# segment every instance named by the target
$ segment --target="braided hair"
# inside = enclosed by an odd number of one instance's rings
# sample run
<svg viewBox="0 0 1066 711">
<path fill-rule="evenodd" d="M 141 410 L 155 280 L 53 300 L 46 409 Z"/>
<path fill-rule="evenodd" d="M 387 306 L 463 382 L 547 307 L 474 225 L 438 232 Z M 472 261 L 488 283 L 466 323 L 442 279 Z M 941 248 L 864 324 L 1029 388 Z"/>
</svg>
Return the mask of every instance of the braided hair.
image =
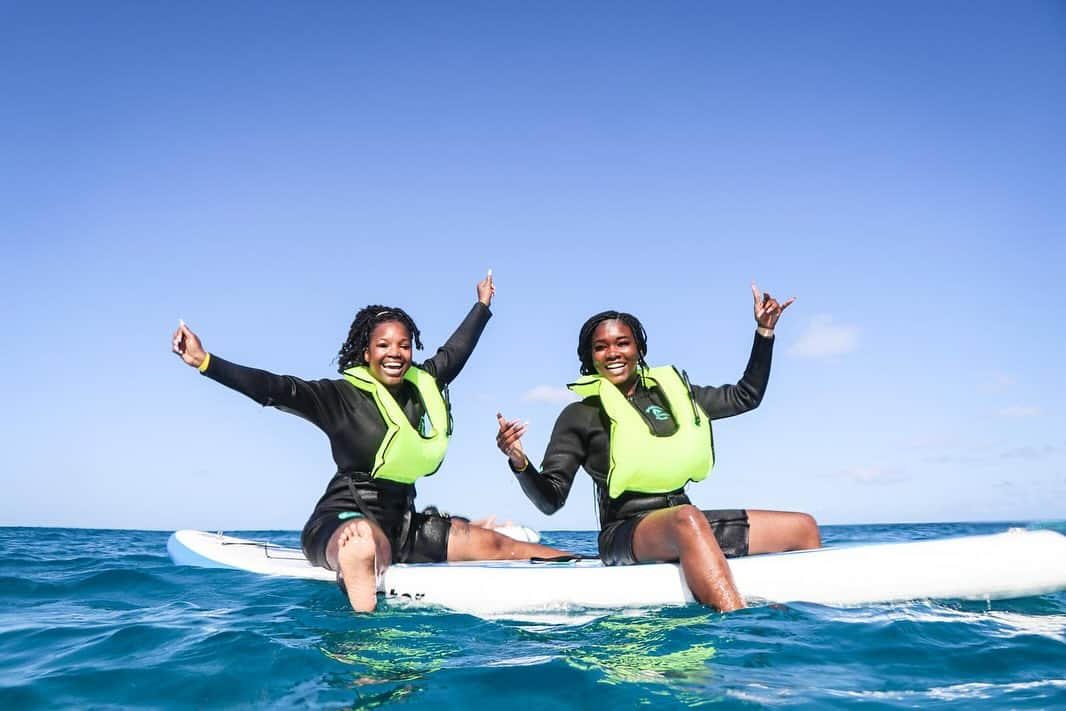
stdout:
<svg viewBox="0 0 1066 711">
<path fill-rule="evenodd" d="M 393 321 L 398 322 L 406 327 L 415 346 L 419 351 L 423 347 L 420 338 L 420 332 L 413 320 L 405 311 L 399 308 L 374 304 L 369 305 L 358 311 L 351 325 L 347 338 L 337 354 L 338 371 L 342 373 L 349 368 L 367 364 L 363 354 L 369 346 L 370 336 L 376 326 L 382 323 Z"/>
<path fill-rule="evenodd" d="M 647 338 L 645 330 L 640 321 L 634 316 L 628 313 L 610 310 L 598 313 L 589 318 L 580 329 L 577 352 L 581 363 L 580 374 L 585 375 L 592 375 L 596 373 L 595 366 L 592 355 L 592 335 L 600 323 L 607 320 L 619 320 L 629 327 L 635 339 L 639 355 L 639 365 L 646 370 L 648 367 L 644 357 L 647 351 Z"/>
</svg>

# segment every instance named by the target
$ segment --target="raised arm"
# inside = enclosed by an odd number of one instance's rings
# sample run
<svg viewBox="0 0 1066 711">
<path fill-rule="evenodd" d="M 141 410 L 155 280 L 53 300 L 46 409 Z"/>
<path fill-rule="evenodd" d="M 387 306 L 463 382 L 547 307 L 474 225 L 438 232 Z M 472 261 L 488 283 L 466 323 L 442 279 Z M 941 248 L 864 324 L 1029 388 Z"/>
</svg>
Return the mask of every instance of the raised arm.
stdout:
<svg viewBox="0 0 1066 711">
<path fill-rule="evenodd" d="M 693 391 L 696 399 L 711 419 L 719 419 L 743 413 L 758 407 L 766 391 L 771 367 L 775 327 L 782 313 L 796 300 L 794 296 L 782 304 L 767 292 L 761 294 L 753 281 L 751 285 L 754 303 L 754 314 L 757 326 L 751 353 L 743 375 L 737 383 L 715 387 L 694 387 Z"/>
<path fill-rule="evenodd" d="M 422 367 L 432 374 L 440 384 L 448 384 L 460 373 L 473 351 L 491 315 L 490 307 L 495 291 L 491 269 L 487 276 L 477 284 L 478 300 L 453 334 Z"/>
<path fill-rule="evenodd" d="M 742 377 L 737 383 L 718 386 L 693 386 L 693 395 L 711 420 L 738 415 L 758 407 L 766 391 L 771 367 L 773 339 L 756 333 L 749 360 Z"/>
</svg>

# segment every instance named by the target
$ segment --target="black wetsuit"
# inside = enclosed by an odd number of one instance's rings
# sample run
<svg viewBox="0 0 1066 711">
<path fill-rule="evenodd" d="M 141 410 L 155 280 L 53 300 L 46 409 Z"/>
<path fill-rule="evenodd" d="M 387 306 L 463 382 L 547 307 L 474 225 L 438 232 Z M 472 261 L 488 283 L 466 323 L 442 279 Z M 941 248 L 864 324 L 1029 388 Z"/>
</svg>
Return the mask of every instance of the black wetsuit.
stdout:
<svg viewBox="0 0 1066 711">
<path fill-rule="evenodd" d="M 682 488 L 669 494 L 647 494 L 627 492 L 614 500 L 607 495 L 607 477 L 610 459 L 610 422 L 598 398 L 593 396 L 567 406 L 557 419 L 539 472 L 530 462 L 524 470 L 515 472 L 524 492 L 543 513 L 552 514 L 564 504 L 579 467 L 584 467 L 595 483 L 601 529 L 598 542 L 600 555 L 606 564 L 636 563 L 632 550 L 632 533 L 642 517 L 656 509 L 691 503 Z M 695 399 L 712 420 L 741 414 L 757 407 L 765 392 L 771 367 L 773 339 L 756 334 L 748 363 L 742 378 L 734 385 L 692 388 Z M 748 547 L 747 514 L 742 510 L 704 511 L 725 554 L 730 557 L 746 555 Z M 673 434 L 677 426 L 666 400 L 658 388 L 639 387 L 629 400 L 643 416 L 655 434 L 662 436 Z"/>
<path fill-rule="evenodd" d="M 388 429 L 371 394 L 355 387 L 342 378 L 309 381 L 234 364 L 212 354 L 204 375 L 248 396 L 260 404 L 301 416 L 320 428 L 328 437 L 337 470 L 304 527 L 301 538 L 304 554 L 316 565 L 326 567 L 325 548 L 330 536 L 350 515 L 368 513 L 383 529 L 392 544 L 394 562 L 437 562 L 446 559 L 449 522 L 440 516 L 414 513 L 415 486 L 369 477 L 378 449 Z M 491 315 L 490 309 L 478 301 L 453 334 L 435 355 L 419 366 L 435 377 L 439 387 L 443 388 L 457 376 L 467 361 Z M 405 382 L 405 388 L 396 399 L 416 430 L 426 410 L 412 384 Z"/>
</svg>

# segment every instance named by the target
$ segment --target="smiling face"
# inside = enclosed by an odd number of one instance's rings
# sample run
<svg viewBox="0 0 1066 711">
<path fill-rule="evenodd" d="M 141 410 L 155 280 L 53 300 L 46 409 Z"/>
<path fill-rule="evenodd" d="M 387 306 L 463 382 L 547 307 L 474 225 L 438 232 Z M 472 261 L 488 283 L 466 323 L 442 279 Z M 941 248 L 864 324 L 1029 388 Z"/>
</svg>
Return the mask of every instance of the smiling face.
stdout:
<svg viewBox="0 0 1066 711">
<path fill-rule="evenodd" d="M 364 352 L 364 358 L 373 377 L 390 388 L 398 387 L 402 382 L 405 374 L 411 365 L 412 349 L 411 337 L 406 327 L 398 321 L 387 321 L 379 324 L 371 331 L 368 346 Z"/>
<path fill-rule="evenodd" d="M 640 354 L 636 340 L 630 327 L 620 320 L 610 319 L 602 322 L 597 326 L 590 337 L 591 353 L 596 372 L 605 378 L 627 395 L 632 394 L 637 382 Z"/>
</svg>

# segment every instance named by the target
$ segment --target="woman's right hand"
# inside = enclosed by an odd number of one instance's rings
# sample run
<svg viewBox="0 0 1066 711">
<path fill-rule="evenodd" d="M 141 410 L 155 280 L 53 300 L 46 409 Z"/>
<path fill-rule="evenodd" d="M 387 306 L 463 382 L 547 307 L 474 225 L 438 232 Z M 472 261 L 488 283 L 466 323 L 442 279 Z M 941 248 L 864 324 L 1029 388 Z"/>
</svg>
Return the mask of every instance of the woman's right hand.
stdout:
<svg viewBox="0 0 1066 711">
<path fill-rule="evenodd" d="M 522 447 L 521 438 L 526 430 L 526 424 L 518 420 L 508 421 L 498 411 L 497 416 L 499 429 L 496 440 L 498 448 L 509 458 L 512 468 L 517 471 L 524 470 L 529 463 Z"/>
<path fill-rule="evenodd" d="M 187 364 L 198 369 L 207 356 L 198 337 L 181 320 L 179 327 L 172 336 L 172 351 L 180 357 Z"/>
<path fill-rule="evenodd" d="M 767 292 L 761 293 L 753 280 L 751 285 L 754 301 L 754 315 L 758 327 L 773 331 L 778 320 L 786 309 L 795 301 L 795 297 L 791 297 L 785 303 L 780 303 Z"/>
</svg>

